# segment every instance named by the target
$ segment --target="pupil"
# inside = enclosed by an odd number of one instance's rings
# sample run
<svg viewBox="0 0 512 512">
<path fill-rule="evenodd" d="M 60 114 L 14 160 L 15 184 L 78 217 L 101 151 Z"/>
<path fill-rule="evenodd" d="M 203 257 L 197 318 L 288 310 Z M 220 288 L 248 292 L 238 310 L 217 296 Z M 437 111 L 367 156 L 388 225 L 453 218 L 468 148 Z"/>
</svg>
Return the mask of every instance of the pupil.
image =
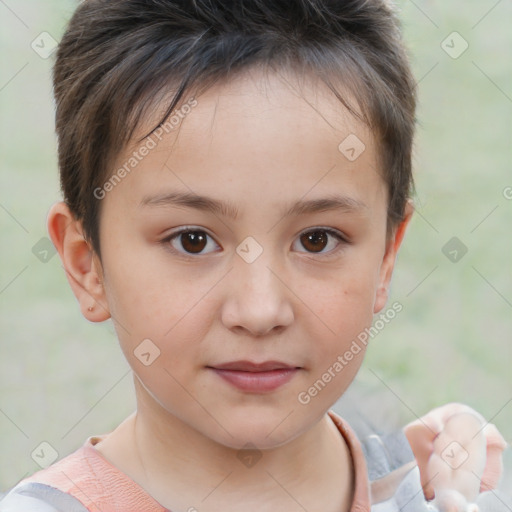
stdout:
<svg viewBox="0 0 512 512">
<path fill-rule="evenodd" d="M 201 252 L 204 248 L 206 244 L 206 238 L 202 232 L 190 232 L 182 234 L 182 244 L 185 249 L 189 252 Z"/>
<path fill-rule="evenodd" d="M 306 244 L 302 244 L 308 249 L 307 245 L 311 242 L 314 246 L 319 243 L 323 242 L 323 246 L 321 248 L 313 247 L 312 252 L 320 252 L 324 248 L 327 241 L 327 235 L 322 231 L 314 231 L 316 232 L 311 232 L 305 236 Z"/>
</svg>

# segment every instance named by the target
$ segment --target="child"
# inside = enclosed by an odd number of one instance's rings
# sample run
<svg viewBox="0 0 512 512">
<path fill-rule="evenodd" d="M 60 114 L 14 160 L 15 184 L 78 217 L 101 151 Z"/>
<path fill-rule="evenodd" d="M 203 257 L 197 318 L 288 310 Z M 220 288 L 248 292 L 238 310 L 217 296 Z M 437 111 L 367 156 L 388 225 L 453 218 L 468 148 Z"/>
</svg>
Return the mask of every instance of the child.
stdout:
<svg viewBox="0 0 512 512">
<path fill-rule="evenodd" d="M 395 259 L 413 210 L 409 199 L 416 91 L 392 9 L 385 0 L 322 1 L 226 0 L 86 0 L 78 7 L 59 46 L 54 72 L 59 160 L 64 201 L 52 206 L 47 225 L 84 316 L 91 321 L 113 320 L 122 350 L 133 370 L 138 410 L 107 435 L 93 436 L 73 454 L 19 483 L 0 504 L 0 510 L 133 511 L 304 511 L 427 510 L 425 498 L 432 499 L 465 461 L 443 478 L 436 478 L 441 463 L 450 465 L 445 452 L 459 458 L 467 451 L 469 460 L 451 490 L 474 502 L 475 477 L 480 492 L 495 488 L 500 472 L 500 454 L 505 444 L 497 431 L 463 406 L 448 405 L 407 426 L 405 433 L 414 451 L 415 460 L 403 433 L 387 440 L 387 449 L 375 435 L 361 444 L 350 425 L 331 409 L 355 377 L 367 346 L 357 336 L 371 325 L 373 315 L 384 311 Z M 456 412 L 477 442 L 444 429 Z M 446 443 L 433 445 L 441 433 Z"/>
</svg>

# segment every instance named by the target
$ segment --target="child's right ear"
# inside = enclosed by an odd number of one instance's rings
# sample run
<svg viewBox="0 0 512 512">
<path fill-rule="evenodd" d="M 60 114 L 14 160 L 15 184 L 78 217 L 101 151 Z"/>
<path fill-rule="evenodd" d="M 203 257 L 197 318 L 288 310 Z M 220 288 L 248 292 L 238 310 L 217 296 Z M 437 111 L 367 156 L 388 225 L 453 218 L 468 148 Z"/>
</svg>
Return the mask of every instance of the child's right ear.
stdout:
<svg viewBox="0 0 512 512">
<path fill-rule="evenodd" d="M 52 206 L 48 214 L 47 225 L 48 232 L 55 247 L 58 252 L 71 287 L 80 305 L 83 316 L 93 322 L 101 322 L 110 318 L 110 314 L 102 279 L 103 274 L 99 260 L 86 240 L 83 234 L 82 223 L 76 220 L 66 204 L 61 201 Z"/>
</svg>

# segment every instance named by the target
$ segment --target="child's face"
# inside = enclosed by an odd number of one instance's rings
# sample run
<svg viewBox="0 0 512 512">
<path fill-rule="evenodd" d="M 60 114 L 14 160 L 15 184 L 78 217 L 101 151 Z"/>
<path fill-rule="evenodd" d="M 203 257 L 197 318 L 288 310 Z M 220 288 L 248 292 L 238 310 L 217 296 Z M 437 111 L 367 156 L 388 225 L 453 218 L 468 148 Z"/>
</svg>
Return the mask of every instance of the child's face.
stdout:
<svg viewBox="0 0 512 512">
<path fill-rule="evenodd" d="M 351 117 L 326 87 L 305 88 L 299 93 L 273 74 L 267 79 L 253 70 L 250 74 L 200 95 L 178 130 L 152 138 L 158 142 L 103 199 L 100 228 L 105 296 L 124 353 L 143 387 L 137 384 L 139 412 L 151 414 L 162 425 L 177 420 L 220 443 L 237 449 L 250 442 L 261 448 L 276 446 L 303 434 L 318 421 L 350 384 L 363 359 L 364 348 L 338 371 L 333 369 L 360 332 L 371 325 L 373 314 L 384 308 L 387 287 L 401 235 L 386 240 L 387 194 L 374 139 L 368 129 Z M 237 209 L 237 216 L 169 203 L 164 197 L 172 193 L 196 194 L 230 205 L 229 212 Z M 219 366 L 240 361 L 258 363 L 276 361 L 294 370 L 250 374 L 242 371 L 219 371 Z M 322 211 L 285 214 L 295 203 L 338 197 L 341 207 Z M 354 133 L 366 147 L 354 161 L 350 144 L 343 154 L 338 145 Z M 120 154 L 112 171 L 124 166 L 139 144 Z M 165 240 L 170 235 L 185 226 L 202 233 Z M 324 388 L 316 394 L 308 391 L 320 378 Z M 349 241 L 344 242 L 319 228 L 335 230 Z M 363 147 L 355 145 L 355 157 Z M 157 346 L 160 354 L 152 363 Z M 321 376 L 330 370 L 330 379 Z"/>
</svg>

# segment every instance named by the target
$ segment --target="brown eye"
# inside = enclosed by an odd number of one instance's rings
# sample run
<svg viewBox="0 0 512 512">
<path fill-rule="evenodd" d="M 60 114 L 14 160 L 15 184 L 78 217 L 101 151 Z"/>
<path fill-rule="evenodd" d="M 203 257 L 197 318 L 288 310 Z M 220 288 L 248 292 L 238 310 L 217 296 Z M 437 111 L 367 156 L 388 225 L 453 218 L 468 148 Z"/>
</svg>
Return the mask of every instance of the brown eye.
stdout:
<svg viewBox="0 0 512 512">
<path fill-rule="evenodd" d="M 319 228 L 302 233 L 300 237 L 300 245 L 310 253 L 316 253 L 322 255 L 326 255 L 337 253 L 338 249 L 342 248 L 345 244 L 349 243 L 344 237 L 344 236 L 335 230 L 326 228 Z M 338 242 L 333 244 L 330 240 L 335 239 Z M 329 250 L 323 250 L 327 248 Z"/>
<path fill-rule="evenodd" d="M 177 252 L 183 255 L 199 255 L 203 253 L 214 252 L 212 251 L 204 251 L 210 245 L 216 245 L 213 240 L 205 231 L 201 230 L 184 229 L 173 234 L 162 240 L 162 243 L 166 245 L 170 245 L 172 251 Z"/>
<path fill-rule="evenodd" d="M 207 239 L 204 232 L 196 231 L 188 231 L 190 232 L 180 233 L 180 240 L 183 248 L 188 252 L 195 253 L 199 253 L 206 247 Z"/>
<path fill-rule="evenodd" d="M 326 246 L 328 241 L 328 237 L 324 231 L 312 231 L 301 236 L 301 242 L 304 247 L 312 252 L 321 252 Z"/>
</svg>

